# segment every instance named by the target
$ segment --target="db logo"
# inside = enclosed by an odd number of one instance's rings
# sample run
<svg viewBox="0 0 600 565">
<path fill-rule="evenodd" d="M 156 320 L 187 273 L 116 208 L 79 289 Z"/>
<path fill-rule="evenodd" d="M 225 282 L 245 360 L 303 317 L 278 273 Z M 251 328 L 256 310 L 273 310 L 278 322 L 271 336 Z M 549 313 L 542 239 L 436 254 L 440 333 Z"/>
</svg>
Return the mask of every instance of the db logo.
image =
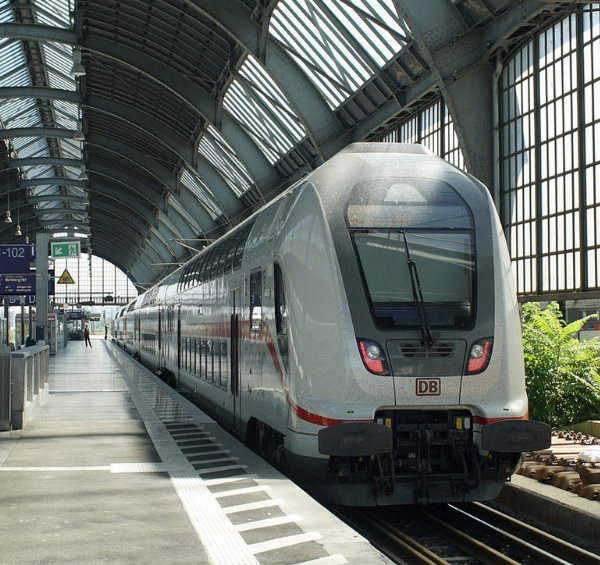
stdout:
<svg viewBox="0 0 600 565">
<path fill-rule="evenodd" d="M 441 396 L 441 378 L 416 378 L 416 396 Z"/>
</svg>

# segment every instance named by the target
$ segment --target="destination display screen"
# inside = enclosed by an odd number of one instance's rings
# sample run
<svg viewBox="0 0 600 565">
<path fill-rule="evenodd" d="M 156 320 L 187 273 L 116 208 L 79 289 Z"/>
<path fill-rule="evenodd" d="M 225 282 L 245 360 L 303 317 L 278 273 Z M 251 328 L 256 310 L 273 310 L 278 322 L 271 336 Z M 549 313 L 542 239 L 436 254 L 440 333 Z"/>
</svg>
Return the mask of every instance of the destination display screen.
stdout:
<svg viewBox="0 0 600 565">
<path fill-rule="evenodd" d="M 389 205 L 384 204 L 374 205 L 358 205 L 350 204 L 347 211 L 347 217 L 349 228 L 401 228 L 405 227 L 420 228 L 457 228 L 468 229 L 472 227 L 471 219 L 467 209 L 463 206 L 411 205 Z"/>
<path fill-rule="evenodd" d="M 347 210 L 347 226 L 352 229 L 369 228 L 378 228 L 469 229 L 473 227 L 472 215 L 469 208 L 457 192 L 448 184 L 440 180 L 420 179 L 377 178 L 362 180 L 355 185 L 349 200 Z"/>
</svg>

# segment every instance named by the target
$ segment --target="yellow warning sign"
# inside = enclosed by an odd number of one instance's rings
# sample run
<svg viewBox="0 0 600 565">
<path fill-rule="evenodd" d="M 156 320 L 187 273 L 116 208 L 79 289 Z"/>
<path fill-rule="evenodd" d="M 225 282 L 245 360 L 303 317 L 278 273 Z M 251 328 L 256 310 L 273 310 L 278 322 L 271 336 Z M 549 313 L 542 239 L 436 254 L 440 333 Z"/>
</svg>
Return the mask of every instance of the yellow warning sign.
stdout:
<svg viewBox="0 0 600 565">
<path fill-rule="evenodd" d="M 60 284 L 74 284 L 74 280 L 66 268 L 57 282 Z"/>
</svg>

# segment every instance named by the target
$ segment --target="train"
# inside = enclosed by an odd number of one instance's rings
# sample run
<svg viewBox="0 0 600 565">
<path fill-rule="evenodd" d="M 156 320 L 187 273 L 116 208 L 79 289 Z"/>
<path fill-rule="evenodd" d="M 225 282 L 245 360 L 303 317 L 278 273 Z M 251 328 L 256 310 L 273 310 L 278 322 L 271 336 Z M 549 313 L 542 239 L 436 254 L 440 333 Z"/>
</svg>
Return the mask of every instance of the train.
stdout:
<svg viewBox="0 0 600 565">
<path fill-rule="evenodd" d="M 268 460 L 282 466 L 310 492 L 332 504 L 366 506 L 493 500 L 517 468 L 524 453 L 549 447 L 551 431 L 547 425 L 529 420 L 521 340 L 520 316 L 506 240 L 488 189 L 474 178 L 417 144 L 365 142 L 350 144 L 119 311 L 113 319 L 112 336 L 119 345 Z"/>
</svg>

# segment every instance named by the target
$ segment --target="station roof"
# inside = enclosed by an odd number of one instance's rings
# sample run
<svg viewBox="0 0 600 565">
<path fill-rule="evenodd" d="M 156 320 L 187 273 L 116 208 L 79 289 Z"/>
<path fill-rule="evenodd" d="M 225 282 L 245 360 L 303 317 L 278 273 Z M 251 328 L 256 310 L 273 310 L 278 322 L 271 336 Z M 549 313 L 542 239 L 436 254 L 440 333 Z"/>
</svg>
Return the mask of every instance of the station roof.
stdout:
<svg viewBox="0 0 600 565">
<path fill-rule="evenodd" d="M 0 135 L 5 143 L 0 145 L 0 243 L 20 243 L 40 232 L 84 237 L 84 249 L 117 265 L 142 289 L 154 283 L 352 141 L 375 139 L 439 93 L 432 62 L 426 58 L 401 15 L 407 7 L 433 10 L 445 0 L 126 0 L 0 0 Z M 496 24 L 494 45 L 519 42 L 519 33 L 531 29 L 531 20 L 518 19 L 519 3 L 502 0 L 453 0 L 452 15 L 460 21 L 463 33 L 478 34 Z M 470 64 L 476 64 L 492 54 L 488 46 Z M 542 7 L 556 2 L 532 2 Z"/>
</svg>

